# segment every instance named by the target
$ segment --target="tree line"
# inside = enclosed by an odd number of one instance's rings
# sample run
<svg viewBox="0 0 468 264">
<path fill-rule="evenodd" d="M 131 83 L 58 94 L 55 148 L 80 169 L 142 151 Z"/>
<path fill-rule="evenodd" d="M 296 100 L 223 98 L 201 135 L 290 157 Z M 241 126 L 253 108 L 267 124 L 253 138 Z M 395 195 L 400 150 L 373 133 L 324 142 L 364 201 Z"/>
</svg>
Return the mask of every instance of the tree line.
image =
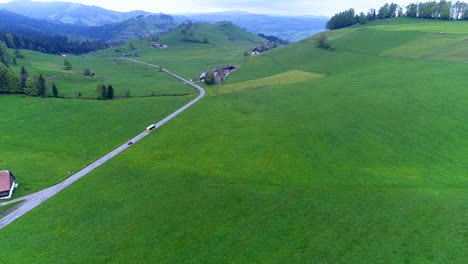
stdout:
<svg viewBox="0 0 468 264">
<path fill-rule="evenodd" d="M 49 96 L 47 93 L 47 89 L 48 89 L 46 81 L 42 74 L 36 74 L 32 75 L 22 66 L 19 75 L 15 75 L 13 71 L 8 65 L 4 63 L 0 63 L 0 93 L 19 94 L 23 94 L 31 96 L 37 96 L 42 97 Z M 58 89 L 56 85 L 52 83 L 52 96 L 57 97 L 59 96 Z"/>
<path fill-rule="evenodd" d="M 10 64 L 17 64 L 16 58 L 25 58 L 17 48 L 14 52 L 7 47 L 13 40 L 13 35 L 6 35 L 6 42 L 0 41 L 0 93 L 23 94 L 31 96 L 41 96 L 39 97 L 49 96 L 47 93 L 47 84 L 45 78 L 40 74 L 29 74 L 25 67 L 21 67 L 20 75 L 15 75 L 14 71 L 10 68 Z M 52 94 L 55 98 L 59 96 L 58 89 L 54 83 L 52 86 Z"/>
<path fill-rule="evenodd" d="M 434 1 L 411 3 L 404 7 L 394 3 L 386 3 L 377 10 L 375 9 L 371 9 L 366 13 L 362 12 L 357 14 L 353 8 L 336 14 L 327 22 L 326 29 L 331 30 L 348 27 L 358 23 L 364 24 L 377 19 L 383 19 L 407 16 L 408 17 L 430 19 L 453 20 L 468 20 L 468 3 L 458 1 L 453 3 L 452 1 L 441 0 L 438 2 Z"/>
<path fill-rule="evenodd" d="M 468 4 L 464 2 L 459 1 L 455 2 L 442 0 L 438 2 L 434 1 L 430 2 L 410 3 L 406 8 L 406 16 L 411 17 L 423 18 L 430 19 L 455 20 L 468 20 Z"/>
</svg>

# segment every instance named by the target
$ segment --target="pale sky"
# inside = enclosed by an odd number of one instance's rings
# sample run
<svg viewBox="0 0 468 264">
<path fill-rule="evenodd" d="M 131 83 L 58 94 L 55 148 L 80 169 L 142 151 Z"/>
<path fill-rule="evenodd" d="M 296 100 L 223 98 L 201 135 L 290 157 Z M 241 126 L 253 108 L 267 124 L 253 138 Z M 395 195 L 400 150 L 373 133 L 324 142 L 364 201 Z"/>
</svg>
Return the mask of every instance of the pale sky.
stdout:
<svg viewBox="0 0 468 264">
<path fill-rule="evenodd" d="M 169 14 L 173 14 L 189 12 L 208 12 L 234 10 L 241 10 L 255 13 L 270 14 L 297 15 L 321 15 L 330 16 L 336 13 L 351 8 L 355 8 L 356 12 L 367 11 L 371 8 L 378 8 L 384 4 L 392 1 L 378 0 L 373 1 L 367 0 L 302 0 L 304 1 L 296 0 L 132 0 L 128 1 L 116 0 L 62 0 L 62 2 L 72 2 L 98 6 L 108 9 L 118 11 L 123 11 L 142 10 L 157 13 L 161 12 Z M 419 2 L 417 1 L 401 0 L 403 1 L 394 1 L 398 4 L 404 6 L 411 2 Z M 0 0 L 0 3 L 4 3 L 11 2 L 11 0 Z M 41 0 L 41 2 L 49 2 L 52 0 Z"/>
</svg>

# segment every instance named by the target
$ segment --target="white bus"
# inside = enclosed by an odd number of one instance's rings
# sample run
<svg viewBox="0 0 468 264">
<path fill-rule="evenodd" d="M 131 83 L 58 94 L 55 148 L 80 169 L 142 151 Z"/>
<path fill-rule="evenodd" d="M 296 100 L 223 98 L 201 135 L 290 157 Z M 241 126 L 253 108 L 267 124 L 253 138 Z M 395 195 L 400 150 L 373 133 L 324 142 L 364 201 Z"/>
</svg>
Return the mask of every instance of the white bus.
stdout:
<svg viewBox="0 0 468 264">
<path fill-rule="evenodd" d="M 149 125 L 146 129 L 148 133 L 149 132 L 153 131 L 156 127 L 156 125 L 154 124 Z"/>
</svg>

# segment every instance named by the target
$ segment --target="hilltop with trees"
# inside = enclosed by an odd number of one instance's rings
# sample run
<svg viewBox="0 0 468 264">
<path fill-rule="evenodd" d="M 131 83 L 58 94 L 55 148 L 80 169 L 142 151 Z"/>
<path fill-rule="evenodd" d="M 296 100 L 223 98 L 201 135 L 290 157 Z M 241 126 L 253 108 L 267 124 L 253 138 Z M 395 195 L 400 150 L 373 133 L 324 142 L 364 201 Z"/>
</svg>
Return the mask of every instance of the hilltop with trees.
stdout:
<svg viewBox="0 0 468 264">
<path fill-rule="evenodd" d="M 454 3 L 450 1 L 442 0 L 438 2 L 434 1 L 413 3 L 403 7 L 395 3 L 386 3 L 377 10 L 375 9 L 370 9 L 367 13 L 361 12 L 358 15 L 353 8 L 334 15 L 326 24 L 326 29 L 331 30 L 348 27 L 358 23 L 363 24 L 378 19 L 383 19 L 407 16 L 408 17 L 429 19 L 452 20 L 468 20 L 468 3 L 458 1 Z"/>
</svg>

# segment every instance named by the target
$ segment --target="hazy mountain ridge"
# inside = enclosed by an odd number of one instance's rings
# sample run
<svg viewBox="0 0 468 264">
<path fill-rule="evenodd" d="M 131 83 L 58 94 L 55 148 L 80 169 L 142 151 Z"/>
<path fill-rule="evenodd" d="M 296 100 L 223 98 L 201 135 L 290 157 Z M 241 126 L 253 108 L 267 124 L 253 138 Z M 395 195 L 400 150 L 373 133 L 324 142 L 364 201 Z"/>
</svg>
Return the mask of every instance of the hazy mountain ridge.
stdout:
<svg viewBox="0 0 468 264">
<path fill-rule="evenodd" d="M 122 22 L 96 27 L 83 26 L 70 24 L 42 19 L 36 19 L 14 13 L 3 9 L 0 12 L 0 31 L 18 34 L 53 35 L 63 35 L 77 39 L 92 39 L 104 41 L 136 38 L 167 31 L 176 27 L 177 25 L 173 17 L 165 14 L 158 14 L 147 16 L 142 16 L 126 20 Z"/>
<path fill-rule="evenodd" d="M 14 13 L 4 9 L 0 9 L 0 31 L 23 34 L 31 34 L 38 33 L 36 34 L 55 35 L 71 35 L 77 32 L 83 31 L 86 27 L 79 26 L 75 25 L 70 25 L 59 22 L 46 20 L 41 20 L 32 18 L 22 15 Z"/>
<path fill-rule="evenodd" d="M 221 21 L 229 21 L 246 30 L 256 34 L 261 33 L 293 42 L 301 40 L 324 30 L 328 18 L 321 16 L 288 16 L 255 14 L 243 11 L 229 11 L 214 13 L 190 13 L 174 16 L 175 20 L 163 14 L 155 14 L 143 11 L 118 12 L 105 9 L 100 7 L 66 2 L 35 2 L 27 0 L 17 0 L 12 2 L 0 5 L 0 9 L 4 9 L 27 17 L 46 20 L 70 25 L 89 26 L 95 27 L 89 32 L 82 29 L 78 30 L 80 35 L 87 37 L 109 40 L 162 32 L 172 29 L 178 24 L 186 21 L 215 23 Z M 140 16 L 149 17 L 145 22 Z M 64 34 L 62 29 L 55 34 Z M 19 27 L 9 24 L 11 28 Z M 76 29 L 71 30 L 74 34 Z"/>
<path fill-rule="evenodd" d="M 128 19 L 136 17 L 140 15 L 150 15 L 150 12 L 140 11 L 120 12 L 109 10 L 99 7 L 67 2 L 35 2 L 27 0 L 18 0 L 8 3 L 0 4 L 0 9 L 5 9 L 11 12 L 37 19 L 48 19 L 69 24 L 95 26 L 100 26 L 112 23 L 121 22 Z"/>
<path fill-rule="evenodd" d="M 122 40 L 143 37 L 154 35 L 171 30 L 177 27 L 177 24 L 175 20 L 172 16 L 164 14 L 153 14 L 155 15 L 141 16 L 123 21 L 122 22 L 110 24 L 98 27 L 90 27 L 81 34 L 107 41 L 112 40 Z"/>
</svg>

